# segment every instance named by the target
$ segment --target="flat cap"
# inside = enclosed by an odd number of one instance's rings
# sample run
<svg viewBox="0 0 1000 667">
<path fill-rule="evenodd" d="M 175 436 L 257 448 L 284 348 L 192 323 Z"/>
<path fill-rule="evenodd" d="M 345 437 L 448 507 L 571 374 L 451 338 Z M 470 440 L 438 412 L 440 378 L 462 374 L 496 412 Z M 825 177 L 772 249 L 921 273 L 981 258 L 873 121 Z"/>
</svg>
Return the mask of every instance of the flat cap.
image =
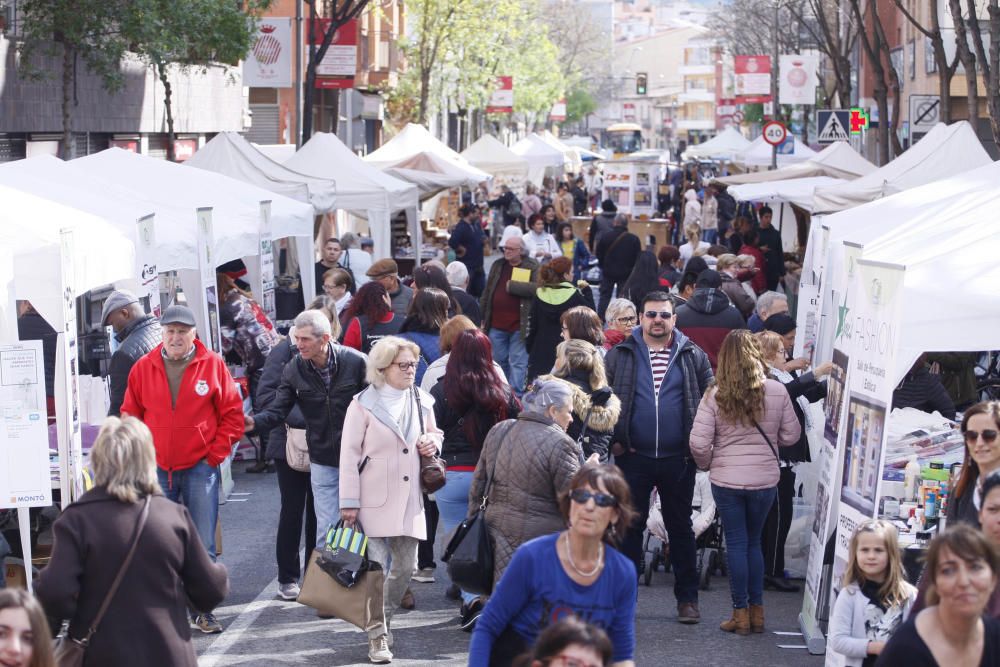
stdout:
<svg viewBox="0 0 1000 667">
<path fill-rule="evenodd" d="M 109 315 L 116 310 L 119 310 L 139 301 L 138 297 L 130 291 L 124 290 L 116 290 L 110 294 L 104 303 L 101 316 L 101 325 L 106 326 Z"/>
<path fill-rule="evenodd" d="M 367 277 L 376 278 L 388 275 L 398 275 L 398 265 L 392 258 L 384 258 L 374 262 L 366 272 Z"/>
<path fill-rule="evenodd" d="M 178 305 L 174 305 L 165 309 L 160 319 L 161 325 L 176 324 L 180 324 L 193 327 L 197 325 L 192 310 L 186 306 Z"/>
</svg>

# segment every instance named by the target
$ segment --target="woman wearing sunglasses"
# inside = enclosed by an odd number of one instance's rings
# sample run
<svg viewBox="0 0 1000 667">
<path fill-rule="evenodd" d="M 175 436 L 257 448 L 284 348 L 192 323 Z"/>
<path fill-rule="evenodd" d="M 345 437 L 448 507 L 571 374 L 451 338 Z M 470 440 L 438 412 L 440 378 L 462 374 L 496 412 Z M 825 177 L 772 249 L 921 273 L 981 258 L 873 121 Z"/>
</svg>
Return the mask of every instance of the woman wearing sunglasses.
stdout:
<svg viewBox="0 0 1000 667">
<path fill-rule="evenodd" d="M 966 447 L 961 475 L 948 505 L 948 522 L 963 521 L 979 527 L 980 523 L 978 514 L 981 503 L 982 480 L 992 472 L 1000 469 L 1000 442 L 997 437 L 1000 430 L 1000 401 L 986 401 L 975 404 L 965 411 L 961 424 Z"/>
<path fill-rule="evenodd" d="M 560 496 L 560 508 L 567 526 L 566 530 L 529 541 L 518 548 L 476 626 L 470 648 L 469 667 L 506 665 L 535 642 L 555 616 L 576 615 L 605 630 L 613 645 L 613 666 L 634 666 L 634 618 L 637 596 L 635 566 L 615 548 L 626 528 L 636 517 L 627 483 L 618 467 L 589 462 L 573 476 L 565 493 Z"/>
<path fill-rule="evenodd" d="M 382 565 L 386 577 L 383 594 L 384 621 L 368 631 L 370 661 L 379 664 L 392 661 L 390 622 L 404 595 L 416 565 L 418 542 L 427 537 L 423 497 L 420 480 L 420 456 L 436 455 L 441 449 L 442 435 L 436 424 L 433 410 L 434 398 L 414 385 L 420 351 L 416 344 L 396 336 L 386 336 L 375 343 L 367 359 L 367 381 L 371 385 L 357 395 L 347 409 L 343 427 L 340 458 L 340 508 L 343 522 L 352 527 L 357 521 L 368 539 L 367 556 Z"/>
</svg>

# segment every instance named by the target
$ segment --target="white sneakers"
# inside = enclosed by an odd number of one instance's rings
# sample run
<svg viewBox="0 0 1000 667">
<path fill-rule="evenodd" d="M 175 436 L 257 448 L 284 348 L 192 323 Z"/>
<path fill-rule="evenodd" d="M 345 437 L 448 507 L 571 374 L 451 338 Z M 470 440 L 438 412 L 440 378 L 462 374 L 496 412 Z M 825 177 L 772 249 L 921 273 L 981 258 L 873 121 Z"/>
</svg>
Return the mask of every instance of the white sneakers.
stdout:
<svg viewBox="0 0 1000 667">
<path fill-rule="evenodd" d="M 434 568 L 424 568 L 422 569 L 417 569 L 412 576 L 412 581 L 423 583 L 435 583 Z"/>
<path fill-rule="evenodd" d="M 369 652 L 368 654 L 370 662 L 377 664 L 386 664 L 392 661 L 393 656 L 389 648 L 388 636 L 384 634 L 374 639 L 369 640 Z"/>
<path fill-rule="evenodd" d="M 284 600 L 292 601 L 296 600 L 300 593 L 300 588 L 298 584 L 292 581 L 291 583 L 279 584 L 278 589 L 278 596 Z"/>
</svg>

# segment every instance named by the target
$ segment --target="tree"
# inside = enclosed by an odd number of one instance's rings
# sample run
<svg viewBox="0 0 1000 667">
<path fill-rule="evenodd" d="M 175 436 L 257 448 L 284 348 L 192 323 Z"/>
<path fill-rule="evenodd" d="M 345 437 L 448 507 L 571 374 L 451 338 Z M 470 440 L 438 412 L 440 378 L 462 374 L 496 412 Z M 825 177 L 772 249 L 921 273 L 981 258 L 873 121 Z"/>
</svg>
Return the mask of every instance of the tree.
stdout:
<svg viewBox="0 0 1000 667">
<path fill-rule="evenodd" d="M 859 30 L 859 35 L 866 57 L 866 62 L 871 68 L 874 81 L 873 93 L 879 113 L 879 123 L 878 142 L 880 159 L 885 162 L 890 161 L 890 140 L 888 128 L 890 121 L 888 109 L 888 87 L 883 57 L 882 37 L 884 33 L 879 28 L 881 24 L 875 0 L 870 0 L 863 11 L 859 0 L 848 0 L 858 26 L 866 26 L 864 14 L 870 13 L 871 31 L 864 29 Z"/>
<path fill-rule="evenodd" d="M 576 88 L 569 92 L 566 97 L 566 117 L 565 124 L 580 123 L 590 114 L 597 110 L 597 105 L 594 99 L 586 89 L 580 88 Z"/>
<path fill-rule="evenodd" d="M 45 78 L 49 73 L 37 63 L 37 57 L 43 55 L 61 58 L 61 79 L 63 134 L 60 150 L 63 159 L 73 158 L 72 137 L 72 111 L 77 60 L 81 58 L 88 71 L 99 77 L 105 90 L 112 93 L 120 89 L 122 84 L 121 61 L 129 46 L 120 29 L 120 18 L 128 13 L 129 5 L 128 0 L 25 0 L 19 7 L 23 21 L 23 40 L 19 46 L 22 74 L 29 78 Z"/>
<path fill-rule="evenodd" d="M 540 10 L 540 16 L 547 28 L 548 39 L 557 47 L 559 54 L 558 64 L 567 86 L 577 87 L 599 97 L 610 92 L 613 55 L 612 42 L 613 36 L 596 21 L 593 13 L 568 0 L 549 0 Z"/>
<path fill-rule="evenodd" d="M 951 122 L 951 96 L 950 89 L 952 80 L 958 65 L 958 53 L 949 64 L 944 45 L 939 16 L 939 0 L 929 0 L 927 9 L 930 15 L 930 27 L 925 27 L 918 18 L 905 7 L 901 0 L 894 0 L 895 5 L 917 31 L 924 35 L 930 42 L 938 75 L 939 87 L 939 114 L 941 121 L 947 124 Z"/>
<path fill-rule="evenodd" d="M 834 75 L 834 87 L 840 108 L 851 106 L 851 56 L 858 38 L 859 31 L 856 24 L 845 11 L 845 0 L 806 0 L 801 4 L 791 4 L 788 9 L 812 38 L 817 49 L 827 57 Z M 833 98 L 832 92 L 827 92 L 827 98 Z"/>
<path fill-rule="evenodd" d="M 1000 144 L 1000 7 L 997 0 L 989 0 L 987 7 L 989 18 L 989 51 L 985 49 L 975 0 L 968 0 L 969 26 L 986 89 L 987 109 L 994 141 Z M 974 71 L 971 77 L 975 82 L 976 76 Z"/>
<path fill-rule="evenodd" d="M 967 26 L 964 18 L 960 0 L 949 0 L 949 6 L 954 24 L 957 56 L 964 69 L 967 89 L 967 118 L 975 129 L 978 119 L 978 90 L 976 56 L 970 46 Z"/>
<path fill-rule="evenodd" d="M 359 16 L 369 3 L 369 0 L 303 0 L 309 8 L 308 35 L 309 52 L 302 108 L 302 142 L 307 141 L 313 134 L 312 118 L 318 65 L 322 62 L 338 30 L 344 25 Z M 322 32 L 320 43 L 316 46 L 316 30 L 320 17 L 329 20 Z M 335 111 L 334 118 L 340 113 Z"/>
</svg>

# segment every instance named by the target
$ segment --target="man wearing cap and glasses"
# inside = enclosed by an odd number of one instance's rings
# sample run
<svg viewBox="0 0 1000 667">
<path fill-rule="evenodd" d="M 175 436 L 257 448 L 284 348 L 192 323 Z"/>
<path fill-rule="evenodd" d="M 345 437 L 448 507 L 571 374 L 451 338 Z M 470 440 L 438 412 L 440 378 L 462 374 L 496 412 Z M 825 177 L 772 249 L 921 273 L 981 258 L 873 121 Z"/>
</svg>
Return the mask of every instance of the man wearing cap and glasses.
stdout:
<svg viewBox="0 0 1000 667">
<path fill-rule="evenodd" d="M 145 423 L 153 434 L 159 483 L 166 497 L 186 506 L 212 561 L 216 558 L 215 532 L 218 513 L 220 475 L 219 466 L 230 453 L 232 445 L 243 436 L 244 422 L 241 397 L 222 357 L 206 348 L 196 337 L 195 321 L 192 311 L 184 306 L 175 305 L 166 309 L 160 319 L 163 342 L 136 362 L 130 373 L 121 413 L 136 417 Z M 223 629 L 211 613 L 196 616 L 195 625 L 204 633 L 218 633 Z"/>
<path fill-rule="evenodd" d="M 385 258 L 376 261 L 366 272 L 367 276 L 383 285 L 389 293 L 393 312 L 402 320 L 406 317 L 413 294 L 413 289 L 401 283 L 398 274 L 398 265 L 393 259 Z"/>
<path fill-rule="evenodd" d="M 108 414 L 112 416 L 119 416 L 122 402 L 125 395 L 129 374 L 135 363 L 154 348 L 161 341 L 161 330 L 159 321 L 152 315 L 146 313 L 136 296 L 127 290 L 113 291 L 104 303 L 101 320 L 102 326 L 113 326 L 115 338 L 119 345 L 111 358 L 109 368 L 110 392 L 110 406 Z"/>
<path fill-rule="evenodd" d="M 642 574 L 642 534 L 648 512 L 651 490 L 656 487 L 660 496 L 663 519 L 669 538 L 671 563 L 675 577 L 674 590 L 681 624 L 699 623 L 698 594 L 699 581 L 691 517 L 696 468 L 689 449 L 689 435 L 702 396 L 714 378 L 708 356 L 680 331 L 675 328 L 675 307 L 670 294 L 655 290 L 643 298 L 639 315 L 640 323 L 624 341 L 609 351 L 605 359 L 609 384 L 622 402 L 621 413 L 613 435 L 612 453 L 630 486 L 639 519 L 627 532 L 621 550 L 636 564 L 638 575 Z"/>
</svg>

